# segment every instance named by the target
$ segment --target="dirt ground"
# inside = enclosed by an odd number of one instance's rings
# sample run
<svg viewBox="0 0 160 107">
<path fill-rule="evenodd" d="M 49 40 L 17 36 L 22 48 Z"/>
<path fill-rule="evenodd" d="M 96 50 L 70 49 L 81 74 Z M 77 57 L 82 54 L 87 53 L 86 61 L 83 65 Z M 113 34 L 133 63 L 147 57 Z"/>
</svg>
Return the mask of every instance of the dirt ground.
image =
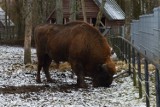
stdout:
<svg viewBox="0 0 160 107">
<path fill-rule="evenodd" d="M 75 84 L 76 84 L 76 76 L 71 72 L 70 66 L 66 63 L 61 63 L 58 68 L 54 63 L 50 66 L 51 79 L 55 79 L 55 83 L 47 83 L 45 76 L 42 71 L 41 74 L 42 83 L 38 84 L 36 83 L 35 79 L 37 71 L 37 64 L 36 53 L 35 49 L 32 49 L 32 55 L 31 55 L 33 64 L 23 65 L 23 55 L 24 53 L 23 48 L 6 46 L 0 46 L 0 107 L 25 107 L 63 107 L 67 107 L 63 105 L 76 105 L 82 105 L 78 107 L 94 107 L 92 106 L 101 107 L 140 107 L 145 107 L 145 95 L 143 95 L 143 98 L 139 99 L 138 92 L 138 88 L 133 86 L 133 81 L 131 76 L 123 76 L 113 81 L 112 85 L 108 88 L 100 87 L 96 88 L 92 87 L 92 82 L 90 78 L 86 78 L 86 83 L 88 84 L 88 88 L 84 89 L 77 88 Z M 150 84 L 150 90 L 151 96 L 150 94 L 151 107 L 155 106 L 155 83 Z M 124 62 L 118 62 L 120 66 L 117 66 L 118 71 L 120 72 L 128 67 L 122 63 Z"/>
<path fill-rule="evenodd" d="M 72 89 L 73 90 L 77 90 L 79 89 L 75 86 L 77 85 L 72 84 L 74 85 L 64 85 L 57 87 L 52 87 L 48 85 L 38 86 L 34 85 L 30 85 L 24 86 L 26 85 L 22 86 L 5 86 L 2 88 L 0 88 L 0 93 L 3 94 L 18 94 L 25 93 L 36 92 L 40 92 L 40 91 L 42 92 L 48 90 L 52 91 L 53 92 L 58 92 L 56 91 L 61 92 L 70 92 L 68 91 Z"/>
</svg>

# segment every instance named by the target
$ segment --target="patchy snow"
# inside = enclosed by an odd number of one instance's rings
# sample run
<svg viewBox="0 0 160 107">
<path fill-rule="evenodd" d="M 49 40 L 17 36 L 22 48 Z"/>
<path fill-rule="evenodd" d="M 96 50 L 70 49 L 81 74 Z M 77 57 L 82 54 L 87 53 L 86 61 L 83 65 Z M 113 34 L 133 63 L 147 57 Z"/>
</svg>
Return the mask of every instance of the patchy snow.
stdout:
<svg viewBox="0 0 160 107">
<path fill-rule="evenodd" d="M 71 85 L 76 83 L 76 76 L 73 76 L 71 72 L 67 71 L 68 72 L 60 72 L 56 70 L 51 70 L 51 75 L 58 83 L 46 83 L 44 73 L 41 73 L 43 83 L 37 84 L 35 81 L 36 70 L 34 66 L 27 66 L 23 64 L 23 48 L 15 47 L 4 46 L 0 46 L 0 107 L 11 107 L 15 106 L 22 107 L 146 107 L 145 100 L 145 96 L 139 100 L 138 88 L 133 86 L 133 83 L 131 77 L 125 77 L 116 79 L 112 84 L 110 88 L 105 88 L 101 87 L 97 88 L 94 88 L 90 85 L 88 89 L 78 89 Z M 150 98 L 152 107 L 155 106 L 155 93 L 151 91 L 151 95 Z M 35 49 L 32 49 L 32 62 L 36 62 L 36 53 Z M 154 88 L 154 84 L 151 84 L 153 88 Z M 85 82 L 89 82 L 87 83 L 90 84 L 89 80 Z"/>
</svg>

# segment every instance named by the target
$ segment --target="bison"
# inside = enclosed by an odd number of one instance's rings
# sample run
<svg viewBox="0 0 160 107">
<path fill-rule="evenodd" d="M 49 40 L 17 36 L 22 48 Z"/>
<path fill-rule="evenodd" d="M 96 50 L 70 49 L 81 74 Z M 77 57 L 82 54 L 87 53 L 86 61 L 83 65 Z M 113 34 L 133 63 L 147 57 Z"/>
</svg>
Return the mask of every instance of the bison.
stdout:
<svg viewBox="0 0 160 107">
<path fill-rule="evenodd" d="M 111 52 L 110 47 L 105 37 L 103 37 L 99 31 L 97 29 L 90 25 L 84 22 L 78 21 L 74 21 L 76 22 L 71 22 L 64 25 L 52 24 L 48 24 L 40 25 L 35 28 L 35 41 L 37 53 L 38 65 L 38 70 L 37 74 L 36 79 L 37 82 L 41 82 L 40 76 L 40 72 L 43 67 L 43 69 L 48 82 L 52 82 L 49 71 L 49 67 L 51 63 L 52 59 L 53 60 L 57 63 L 61 61 L 68 61 L 71 65 L 72 70 L 77 76 L 77 86 L 82 88 L 87 86 L 84 80 L 85 76 L 90 76 L 93 80 L 93 86 L 96 87 L 102 86 L 103 87 L 109 87 L 111 84 L 113 80 L 113 76 L 116 72 L 115 66 L 113 62 L 110 57 L 111 56 Z"/>
</svg>

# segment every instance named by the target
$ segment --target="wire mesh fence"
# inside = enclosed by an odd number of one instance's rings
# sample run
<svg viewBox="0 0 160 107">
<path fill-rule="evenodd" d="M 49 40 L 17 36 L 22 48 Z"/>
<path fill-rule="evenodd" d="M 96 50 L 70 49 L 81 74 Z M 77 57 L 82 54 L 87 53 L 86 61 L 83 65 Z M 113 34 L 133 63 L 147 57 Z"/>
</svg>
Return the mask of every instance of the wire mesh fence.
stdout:
<svg viewBox="0 0 160 107">
<path fill-rule="evenodd" d="M 160 33 L 160 7 L 154 9 L 152 14 L 142 15 L 140 16 L 139 20 L 133 20 L 131 24 L 131 41 L 132 43 L 135 47 L 137 49 L 142 53 L 146 55 L 149 58 L 155 61 L 160 64 Z"/>
<path fill-rule="evenodd" d="M 148 58 L 148 56 L 147 56 L 137 49 L 136 48 L 132 43 L 122 37 L 109 37 L 112 43 L 113 48 L 117 54 L 118 57 L 122 60 L 123 60 L 127 63 L 128 67 L 128 74 L 130 74 L 133 79 L 133 85 L 138 87 L 139 93 L 139 98 L 143 98 L 142 97 L 144 94 L 146 97 L 146 106 L 149 107 L 151 102 L 150 99 L 150 95 L 151 95 L 150 91 L 150 87 L 154 84 L 151 85 L 151 83 L 154 83 L 156 92 L 155 97 L 156 95 L 156 99 L 155 102 L 157 107 L 160 107 L 160 81 L 159 76 L 160 64 L 155 61 Z M 149 71 L 149 65 L 151 64 L 155 67 L 155 71 L 153 71 L 155 75 L 154 76 L 150 76 L 152 75 L 152 72 Z M 154 78 L 154 81 L 151 81 L 151 78 Z M 142 70 L 142 66 L 143 64 L 143 68 Z"/>
</svg>

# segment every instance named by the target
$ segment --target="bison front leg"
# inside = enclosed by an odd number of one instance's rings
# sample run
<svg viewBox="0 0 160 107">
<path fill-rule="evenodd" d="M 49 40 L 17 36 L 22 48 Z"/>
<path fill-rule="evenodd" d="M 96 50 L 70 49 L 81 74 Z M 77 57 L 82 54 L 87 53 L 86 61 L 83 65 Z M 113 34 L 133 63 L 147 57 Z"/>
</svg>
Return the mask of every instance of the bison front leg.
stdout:
<svg viewBox="0 0 160 107">
<path fill-rule="evenodd" d="M 87 84 L 85 83 L 83 74 L 77 74 L 77 86 L 80 88 L 87 88 Z"/>
<path fill-rule="evenodd" d="M 74 71 L 77 76 L 77 86 L 80 88 L 87 88 L 87 85 L 84 80 L 84 69 L 82 65 L 83 64 L 78 64 L 74 63 L 76 64 L 72 64 L 73 73 Z"/>
</svg>

